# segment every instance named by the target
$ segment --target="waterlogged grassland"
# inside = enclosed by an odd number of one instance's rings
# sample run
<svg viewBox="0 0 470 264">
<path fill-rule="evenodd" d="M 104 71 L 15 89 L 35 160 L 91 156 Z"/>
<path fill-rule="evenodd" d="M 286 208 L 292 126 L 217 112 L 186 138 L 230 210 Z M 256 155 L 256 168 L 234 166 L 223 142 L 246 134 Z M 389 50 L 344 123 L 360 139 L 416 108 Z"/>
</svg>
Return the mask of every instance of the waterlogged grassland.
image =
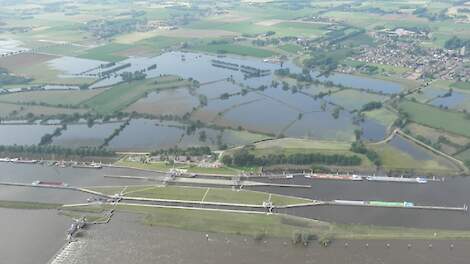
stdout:
<svg viewBox="0 0 470 264">
<path fill-rule="evenodd" d="M 440 129 L 468 137 L 470 137 L 470 120 L 466 117 L 464 113 L 454 112 L 441 109 L 429 105 L 408 101 L 402 101 L 399 106 L 404 112 L 408 113 L 411 120 L 417 123 L 421 124 L 438 129 Z"/>
<path fill-rule="evenodd" d="M 162 89 L 171 89 L 190 85 L 189 81 L 179 79 L 178 77 L 172 76 L 166 76 L 158 78 L 140 80 L 118 84 L 108 89 L 94 97 L 83 102 L 83 105 L 92 109 L 97 113 L 108 114 L 122 110 L 150 92 Z"/>
</svg>

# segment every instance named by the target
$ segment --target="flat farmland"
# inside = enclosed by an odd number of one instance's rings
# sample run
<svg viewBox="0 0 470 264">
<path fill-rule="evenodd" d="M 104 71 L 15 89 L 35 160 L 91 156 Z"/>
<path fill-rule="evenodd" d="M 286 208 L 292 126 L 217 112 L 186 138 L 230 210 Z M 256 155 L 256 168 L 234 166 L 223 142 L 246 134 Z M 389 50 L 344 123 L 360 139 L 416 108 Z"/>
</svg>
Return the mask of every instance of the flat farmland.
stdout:
<svg viewBox="0 0 470 264">
<path fill-rule="evenodd" d="M 33 102 L 40 103 L 44 103 L 52 105 L 76 105 L 83 101 L 95 96 L 103 91 L 100 90 L 83 90 L 79 91 L 37 91 L 16 93 L 12 94 L 0 95 L 0 101 L 4 102 L 17 103 L 28 103 Z"/>
<path fill-rule="evenodd" d="M 166 76 L 161 78 L 140 80 L 131 82 L 122 83 L 114 86 L 106 90 L 94 97 L 83 102 L 83 105 L 88 107 L 99 113 L 107 114 L 122 110 L 142 98 L 148 93 L 162 89 L 169 89 L 190 85 L 189 81 L 181 80 L 174 76 Z M 158 84 L 154 83 L 158 80 Z"/>
<path fill-rule="evenodd" d="M 63 72 L 51 68 L 48 62 L 59 57 L 58 56 L 32 53 L 23 53 L 17 55 L 5 57 L 0 59 L 0 68 L 5 68 L 10 72 L 17 75 L 33 78 L 32 84 L 79 84 L 90 83 L 95 79 L 89 78 L 62 78 L 61 76 Z"/>
<path fill-rule="evenodd" d="M 90 49 L 85 51 L 84 54 L 83 54 L 78 57 L 82 58 L 98 60 L 106 61 L 111 62 L 115 62 L 120 61 L 126 59 L 126 57 L 118 55 L 115 53 L 122 52 L 133 47 L 132 45 L 123 44 L 117 43 L 112 43 L 106 45 Z"/>
<path fill-rule="evenodd" d="M 404 101 L 400 103 L 400 108 L 404 111 L 409 114 L 410 119 L 415 122 L 421 124 L 438 129 L 440 129 L 464 136 L 470 137 L 470 122 L 464 113 L 462 113 L 444 110 L 439 108 L 424 104 L 408 101 Z"/>
<path fill-rule="evenodd" d="M 125 111 L 129 112 L 133 112 L 146 113 L 156 115 L 171 114 L 182 115 L 188 112 L 192 112 L 193 107 L 197 107 L 199 103 L 198 97 L 191 95 L 188 89 L 182 88 L 178 89 L 174 89 L 162 91 L 157 93 L 153 93 L 149 94 L 146 98 L 143 98 L 128 107 Z"/>
<path fill-rule="evenodd" d="M 236 44 L 211 44 L 200 44 L 192 46 L 191 49 L 193 50 L 212 53 L 227 53 L 244 56 L 249 56 L 263 58 L 270 57 L 276 55 L 276 53 L 272 51 L 267 49 L 259 48 L 252 46 Z"/>
<path fill-rule="evenodd" d="M 5 57 L 0 58 L 0 68 L 4 68 L 13 73 L 17 74 L 22 72 L 22 68 L 26 67 L 30 67 L 34 65 L 39 65 L 43 63 L 53 59 L 58 58 L 58 56 L 49 55 L 33 53 L 21 53 L 21 54 Z"/>
</svg>

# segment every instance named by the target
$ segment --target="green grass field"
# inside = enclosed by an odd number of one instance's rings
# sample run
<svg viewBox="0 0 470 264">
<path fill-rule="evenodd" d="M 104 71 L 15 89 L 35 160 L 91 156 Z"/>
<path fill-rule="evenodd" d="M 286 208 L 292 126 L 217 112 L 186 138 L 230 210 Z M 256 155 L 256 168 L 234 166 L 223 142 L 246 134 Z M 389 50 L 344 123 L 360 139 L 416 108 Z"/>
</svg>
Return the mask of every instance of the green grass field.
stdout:
<svg viewBox="0 0 470 264">
<path fill-rule="evenodd" d="M 466 118 L 464 113 L 453 112 L 437 108 L 432 106 L 414 102 L 408 101 L 402 101 L 399 106 L 402 110 L 409 114 L 410 119 L 415 122 L 421 124 L 431 127 L 444 130 L 461 135 L 468 137 L 470 137 L 470 120 Z"/>
<path fill-rule="evenodd" d="M 382 144 L 378 145 L 370 145 L 369 147 L 373 150 L 377 152 L 382 162 L 382 166 L 387 170 L 400 170 L 409 171 L 411 170 L 424 173 L 448 173 L 457 172 L 456 168 L 451 167 L 449 164 L 439 161 L 438 158 L 433 155 L 434 159 L 426 160 L 418 160 L 414 158 L 410 155 L 388 144 Z"/>
<path fill-rule="evenodd" d="M 303 50 L 303 48 L 297 45 L 293 44 L 285 44 L 278 47 L 278 48 L 284 51 L 289 53 L 296 54 L 301 51 Z"/>
<path fill-rule="evenodd" d="M 272 154 L 279 154 L 290 155 L 298 153 L 306 154 L 309 153 L 316 153 L 332 155 L 336 154 L 349 155 L 349 156 L 356 155 L 361 158 L 362 161 L 360 167 L 364 169 L 369 169 L 373 167 L 371 162 L 363 155 L 351 152 L 350 150 L 351 142 L 336 141 L 318 140 L 287 138 L 265 141 L 254 144 L 254 150 L 250 150 L 250 152 L 257 156 L 260 156 Z M 231 154 L 236 151 L 236 149 L 226 150 L 226 154 Z"/>
<path fill-rule="evenodd" d="M 387 127 L 394 123 L 394 122 L 397 118 L 397 115 L 383 107 L 381 109 L 377 109 L 372 111 L 369 111 L 365 112 L 365 116 L 374 120 Z"/>
<path fill-rule="evenodd" d="M 202 202 L 208 202 L 255 205 L 262 205 L 264 201 L 269 201 L 270 193 L 244 190 L 233 190 L 229 188 L 186 187 L 173 186 L 131 186 L 124 190 L 123 196 L 156 199 L 179 200 Z M 291 205 L 311 202 L 311 200 L 300 198 L 280 195 L 272 194 L 271 199 L 274 205 Z M 89 189 L 111 195 L 122 192 L 123 188 L 124 187 L 93 187 Z"/>
<path fill-rule="evenodd" d="M 220 54 L 228 53 L 243 56 L 247 56 L 264 58 L 269 57 L 276 55 L 276 52 L 266 49 L 259 48 L 252 46 L 243 45 L 237 44 L 196 44 L 189 49 L 199 51 Z"/>
<path fill-rule="evenodd" d="M 143 223 L 150 226 L 162 226 L 204 232 L 211 232 L 253 236 L 261 234 L 272 237 L 281 237 L 290 238 L 294 231 L 300 231 L 320 233 L 329 231 L 329 225 L 318 221 L 301 219 L 287 216 L 276 215 L 254 214 L 208 211 L 204 211 L 185 209 L 155 208 L 139 206 L 119 205 L 117 210 L 126 212 L 143 214 Z"/>
<path fill-rule="evenodd" d="M 363 105 L 367 103 L 372 101 L 381 102 L 385 101 L 388 98 L 385 96 L 368 93 L 352 89 L 348 89 L 332 94 L 328 100 L 334 103 L 343 107 L 349 111 L 354 110 L 360 110 Z"/>
<path fill-rule="evenodd" d="M 470 90 L 470 82 L 455 82 L 457 83 L 452 83 L 450 86 L 453 88 L 455 88 L 463 90 Z"/>
<path fill-rule="evenodd" d="M 181 80 L 174 76 L 167 76 L 158 78 L 140 80 L 118 84 L 91 98 L 83 102 L 82 105 L 86 106 L 99 113 L 106 114 L 121 110 L 140 99 L 147 93 L 158 90 L 163 89 L 175 88 L 189 85 L 190 83 L 185 80 Z M 155 84 L 156 80 L 160 83 Z"/>
<path fill-rule="evenodd" d="M 126 59 L 126 57 L 115 54 L 131 48 L 134 46 L 130 45 L 117 43 L 112 43 L 102 46 L 101 46 L 87 50 L 81 55 L 78 57 L 82 58 L 98 60 L 111 62 L 115 62 L 120 61 Z"/>
<path fill-rule="evenodd" d="M 0 208 L 22 209 L 55 209 L 60 207 L 62 205 L 58 204 L 48 203 L 33 202 L 13 201 L 0 201 Z"/>
<path fill-rule="evenodd" d="M 292 238 L 294 232 L 299 232 L 316 235 L 320 237 L 326 236 L 335 239 L 377 239 L 381 240 L 388 239 L 394 239 L 398 240 L 407 239 L 429 240 L 450 239 L 470 239 L 470 232 L 458 230 L 459 231 L 432 229 L 424 229 L 393 227 L 370 226 L 362 225 L 344 225 L 332 224 L 325 222 L 279 214 L 268 215 L 266 214 L 255 214 L 201 210 L 168 208 L 161 208 L 144 206 L 120 204 L 117 208 L 118 211 L 142 215 L 142 224 L 150 226 L 160 226 L 202 232 L 231 234 L 255 237 L 264 236 L 269 237 Z M 64 212 L 69 208 L 63 208 Z"/>
</svg>

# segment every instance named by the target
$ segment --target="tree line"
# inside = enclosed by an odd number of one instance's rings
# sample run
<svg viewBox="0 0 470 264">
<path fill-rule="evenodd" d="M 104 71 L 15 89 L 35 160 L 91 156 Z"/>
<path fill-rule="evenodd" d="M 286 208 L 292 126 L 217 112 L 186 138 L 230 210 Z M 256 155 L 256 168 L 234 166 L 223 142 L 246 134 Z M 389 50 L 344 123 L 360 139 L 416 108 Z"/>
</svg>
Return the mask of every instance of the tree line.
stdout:
<svg viewBox="0 0 470 264">
<path fill-rule="evenodd" d="M 157 150 L 151 153 L 153 155 L 167 155 L 188 156 L 196 156 L 211 155 L 212 152 L 208 146 L 202 146 L 198 147 L 189 147 L 185 149 L 180 148 L 176 147 L 169 148 L 167 149 Z"/>
<path fill-rule="evenodd" d="M 305 165 L 318 164 L 330 165 L 347 166 L 356 166 L 360 165 L 362 161 L 360 157 L 356 155 L 330 154 L 314 153 L 297 153 L 288 155 L 282 154 L 271 154 L 260 156 L 256 156 L 245 149 L 243 149 L 231 155 L 224 155 L 222 160 L 225 165 L 244 166 L 263 166 L 283 164 Z"/>
<path fill-rule="evenodd" d="M 54 154 L 62 156 L 79 156 L 83 157 L 88 156 L 100 156 L 104 157 L 115 156 L 114 152 L 104 149 L 93 147 L 83 147 L 74 149 L 70 148 L 66 148 L 61 146 L 55 145 L 10 145 L 6 146 L 4 145 L 0 145 L 0 153 L 19 154 Z"/>
</svg>

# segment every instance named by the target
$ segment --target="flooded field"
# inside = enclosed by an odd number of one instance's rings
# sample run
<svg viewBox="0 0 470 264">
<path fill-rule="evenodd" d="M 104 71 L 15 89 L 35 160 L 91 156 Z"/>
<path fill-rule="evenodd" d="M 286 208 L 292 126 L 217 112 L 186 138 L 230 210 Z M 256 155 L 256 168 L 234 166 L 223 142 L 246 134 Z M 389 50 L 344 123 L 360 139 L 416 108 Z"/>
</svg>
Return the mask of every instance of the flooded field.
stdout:
<svg viewBox="0 0 470 264">
<path fill-rule="evenodd" d="M 87 146 L 92 147 L 97 147 L 104 143 L 104 139 L 110 135 L 111 135 L 113 131 L 119 127 L 122 123 L 106 123 L 104 124 L 95 124 L 91 127 L 85 124 L 68 125 L 66 130 L 62 132 L 60 136 L 54 138 L 53 143 L 54 144 L 72 148 L 77 147 Z"/>
<path fill-rule="evenodd" d="M 52 257 L 66 242 L 66 231 L 71 222 L 70 218 L 58 215 L 56 210 L 30 210 L 8 209 L 0 208 L 0 232 L 2 235 L 0 238 L 0 254 L 2 263 L 29 264 L 47 263 Z"/>
<path fill-rule="evenodd" d="M 58 126 L 50 125 L 24 124 L 19 125 L 0 125 L 0 145 L 15 145 L 13 144 L 22 145 L 31 145 L 38 144 L 40 141 L 42 136 L 48 133 L 52 133 Z"/>
<path fill-rule="evenodd" d="M 367 241 L 335 241 L 329 248 L 324 248 L 313 242 L 307 247 L 292 245 L 289 239 L 278 239 L 270 238 L 256 243 L 252 238 L 239 236 L 216 234 L 210 234 L 207 240 L 204 233 L 157 227 L 151 227 L 138 224 L 141 220 L 137 217 L 119 213 L 113 219 L 110 224 L 89 230 L 82 239 L 87 246 L 76 259 L 81 263 L 114 263 L 118 264 L 131 263 L 203 263 L 286 263 L 321 263 L 342 264 L 346 263 L 355 264 L 377 263 L 392 264 L 400 263 L 433 264 L 447 263 L 464 264 L 470 256 L 467 249 L 470 245 L 469 241 L 411 241 L 407 240 L 385 241 L 381 240 Z M 432 242 L 432 248 L 428 247 Z"/>
<path fill-rule="evenodd" d="M 191 120 L 199 120 L 205 123 L 235 129 L 243 128 L 261 134 L 254 136 L 229 138 L 234 133 L 222 133 L 209 128 L 185 135 L 185 124 L 169 125 L 156 125 L 158 121 L 144 120 L 135 120 L 110 142 L 109 147 L 118 150 L 150 150 L 180 146 L 215 146 L 219 143 L 231 145 L 239 142 L 248 143 L 254 138 L 281 135 L 292 137 L 341 140 L 350 141 L 354 139 L 354 131 L 359 126 L 353 124 L 353 115 L 348 112 L 351 107 L 346 90 L 336 95 L 325 95 L 321 100 L 314 95 L 336 90 L 319 85 L 309 86 L 300 91 L 272 87 L 275 69 L 290 68 L 293 73 L 302 70 L 291 62 L 286 62 L 282 65 L 252 58 L 224 57 L 185 52 L 168 52 L 156 57 L 133 57 L 105 68 L 98 67 L 104 62 L 94 60 L 65 57 L 51 59 L 47 62 L 52 67 L 75 77 L 83 77 L 98 76 L 102 70 L 127 65 L 124 69 L 119 69 L 108 77 L 93 84 L 91 88 L 96 88 L 111 85 L 122 81 L 120 73 L 124 72 L 145 71 L 147 78 L 156 77 L 165 74 L 174 74 L 182 77 L 197 80 L 202 86 L 195 88 L 182 88 L 157 92 L 152 92 L 126 108 L 127 112 L 137 112 L 155 115 L 176 115 L 181 116 L 190 113 Z M 117 124 L 99 124 L 89 128 L 85 125 L 70 125 L 60 136 L 53 138 L 53 143 L 67 147 L 98 146 L 117 128 Z M 31 126 L 26 127 L 0 126 L 0 135 L 5 135 L 0 140 L 0 144 L 37 144 L 43 135 L 52 132 L 55 127 Z M 342 74 L 336 74 L 319 79 L 381 93 L 394 93 L 402 87 L 395 83 Z M 383 139 L 386 129 L 371 119 L 361 125 L 366 139 L 373 141 Z M 248 77 L 241 67 L 251 67 L 267 72 L 259 77 Z M 337 117 L 332 116 L 336 106 L 327 103 L 331 102 L 344 108 Z M 77 85 L 69 87 L 48 85 L 48 89 L 78 89 Z M 237 69 L 219 65 L 215 61 L 238 65 Z M 201 141 L 199 136 L 202 131 L 207 134 L 207 140 Z M 380 99 L 384 96 L 368 94 L 368 97 Z M 207 103 L 201 106 L 201 96 L 207 99 Z M 346 98 L 334 97 L 344 93 Z M 265 89 L 255 90 L 264 85 Z M 359 107 L 361 103 L 352 108 Z"/>
</svg>

